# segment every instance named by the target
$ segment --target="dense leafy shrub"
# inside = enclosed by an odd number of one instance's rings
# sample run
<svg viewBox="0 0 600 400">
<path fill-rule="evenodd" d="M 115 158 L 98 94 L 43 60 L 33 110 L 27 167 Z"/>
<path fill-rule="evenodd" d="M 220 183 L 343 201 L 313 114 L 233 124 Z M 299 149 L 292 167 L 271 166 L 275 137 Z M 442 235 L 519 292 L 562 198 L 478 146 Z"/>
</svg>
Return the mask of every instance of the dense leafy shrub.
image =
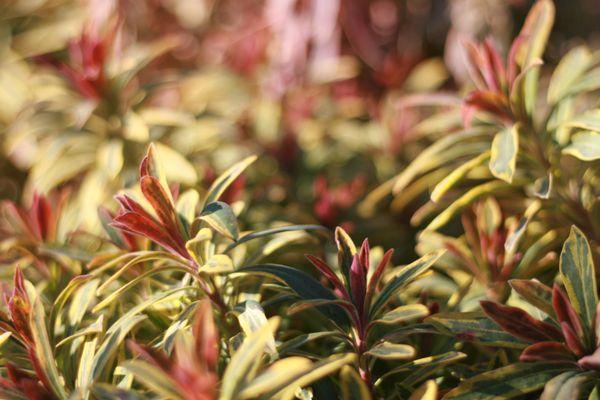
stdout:
<svg viewBox="0 0 600 400">
<path fill-rule="evenodd" d="M 600 55 L 592 40 L 568 41 L 552 0 L 531 3 L 519 32 L 509 44 L 512 17 L 525 12 L 525 5 L 491 1 L 416 2 L 412 1 L 117 1 L 18 0 L 1 4 L 0 29 L 0 198 L 0 399 L 417 399 L 600 398 L 600 311 L 597 280 L 600 232 L 600 110 Z M 592 7 L 582 26 L 598 12 Z M 586 9 L 584 0 L 569 7 Z"/>
</svg>

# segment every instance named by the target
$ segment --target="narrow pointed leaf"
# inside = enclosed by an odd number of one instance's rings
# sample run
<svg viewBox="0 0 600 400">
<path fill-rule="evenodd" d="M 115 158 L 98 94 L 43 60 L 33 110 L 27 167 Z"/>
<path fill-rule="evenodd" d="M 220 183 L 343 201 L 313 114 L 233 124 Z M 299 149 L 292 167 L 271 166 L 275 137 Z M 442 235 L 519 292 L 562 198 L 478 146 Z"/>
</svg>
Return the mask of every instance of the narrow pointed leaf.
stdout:
<svg viewBox="0 0 600 400">
<path fill-rule="evenodd" d="M 511 365 L 481 374 L 462 382 L 457 388 L 449 392 L 444 398 L 448 400 L 504 399 L 520 396 L 542 389 L 549 380 L 571 368 L 569 364 L 522 363 L 521 363 L 511 364 Z"/>
<path fill-rule="evenodd" d="M 258 158 L 255 156 L 250 156 L 235 164 L 224 172 L 224 173 L 215 180 L 209 189 L 208 194 L 205 200 L 205 204 L 209 204 L 217 201 L 233 181 L 251 164 Z"/>
<path fill-rule="evenodd" d="M 555 327 L 547 323 L 537 320 L 521 309 L 516 307 L 507 306 L 488 301 L 480 301 L 483 311 L 503 329 L 513 335 L 523 340 L 532 342 L 543 341 L 562 341 L 562 333 Z"/>
<path fill-rule="evenodd" d="M 369 311 L 369 314 L 372 318 L 376 316 L 385 305 L 389 302 L 396 291 L 412 282 L 429 269 L 441 256 L 445 251 L 443 250 L 430 253 L 422 257 L 416 261 L 402 268 L 398 274 L 383 288 L 379 295 L 375 298 L 374 302 Z"/>
<path fill-rule="evenodd" d="M 593 262 L 590 246 L 584 235 L 577 227 L 573 226 L 569 236 L 564 244 L 560 257 L 560 273 L 568 295 L 570 302 L 581 317 L 583 323 L 587 330 L 593 329 L 594 323 L 594 318 L 598 302 L 597 287 Z"/>
</svg>

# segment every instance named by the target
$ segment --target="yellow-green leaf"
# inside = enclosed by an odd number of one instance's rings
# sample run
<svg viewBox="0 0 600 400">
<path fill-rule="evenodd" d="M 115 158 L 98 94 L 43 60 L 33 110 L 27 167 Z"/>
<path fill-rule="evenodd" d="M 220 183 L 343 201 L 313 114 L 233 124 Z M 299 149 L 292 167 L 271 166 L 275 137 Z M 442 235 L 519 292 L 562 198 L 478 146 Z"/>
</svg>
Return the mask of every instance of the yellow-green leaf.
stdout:
<svg viewBox="0 0 600 400">
<path fill-rule="evenodd" d="M 437 400 L 438 396 L 438 386 L 434 380 L 428 380 L 419 387 L 411 396 L 408 400 Z"/>
<path fill-rule="evenodd" d="M 347 365 L 342 368 L 340 374 L 340 383 L 342 394 L 342 400 L 370 400 L 372 397 L 369 389 L 353 367 Z"/>
<path fill-rule="evenodd" d="M 206 205 L 199 218 L 207 223 L 219 233 L 233 240 L 237 240 L 239 236 L 239 229 L 237 223 L 237 219 L 233 211 L 229 205 L 223 202 L 217 201 Z"/>
<path fill-rule="evenodd" d="M 375 323 L 388 324 L 397 324 L 403 322 L 414 320 L 420 318 L 426 317 L 429 313 L 428 309 L 425 305 L 419 304 L 411 304 L 407 305 L 400 306 L 386 313 L 379 319 L 373 322 Z"/>
<path fill-rule="evenodd" d="M 250 156 L 235 164 L 218 177 L 213 183 L 209 189 L 207 197 L 204 204 L 208 204 L 217 201 L 229 186 L 245 169 L 258 158 L 255 156 Z"/>
<path fill-rule="evenodd" d="M 586 46 L 578 46 L 569 51 L 560 61 L 553 74 L 550 81 L 547 98 L 549 104 L 555 104 L 568 94 L 571 87 L 588 68 L 592 57 L 590 52 Z"/>
<path fill-rule="evenodd" d="M 50 385 L 54 394 L 61 400 L 66 400 L 68 396 L 65 390 L 65 383 L 63 377 L 60 375 L 50 342 L 46 325 L 45 313 L 40 298 L 36 296 L 34 300 L 30 318 L 31 333 L 35 344 L 35 353 L 38 359 L 40 366 Z"/>
<path fill-rule="evenodd" d="M 142 361 L 134 360 L 130 360 L 123 364 L 123 368 L 132 373 L 137 380 L 157 394 L 167 399 L 178 400 L 183 400 L 183 398 L 179 391 L 175 382 L 158 367 Z"/>
<path fill-rule="evenodd" d="M 560 257 L 560 273 L 568 295 L 570 302 L 581 317 L 583 323 L 587 326 L 588 330 L 593 329 L 595 313 L 598 301 L 597 286 L 591 250 L 590 246 L 586 238 L 579 228 L 572 226 L 570 234 L 568 238 L 565 242 Z"/>
<path fill-rule="evenodd" d="M 591 161 L 600 159 L 600 133 L 589 131 L 582 131 L 584 132 L 579 132 L 572 136 L 571 143 L 570 145 L 563 149 L 563 153 L 571 155 L 583 161 Z"/>
<path fill-rule="evenodd" d="M 269 322 L 260 329 L 247 337 L 243 342 L 239 349 L 234 353 L 228 366 L 225 371 L 222 381 L 222 385 L 219 400 L 234 400 L 239 398 L 239 395 L 247 382 L 251 382 L 254 378 L 258 367 L 261 361 L 266 343 L 273 337 L 273 333 L 276 329 L 280 321 L 279 317 L 273 317 Z"/>
<path fill-rule="evenodd" d="M 515 171 L 519 144 L 519 132 L 518 123 L 509 128 L 504 129 L 496 134 L 492 143 L 489 167 L 492 174 L 496 177 L 510 183 L 512 182 Z"/>
<path fill-rule="evenodd" d="M 486 151 L 478 156 L 466 162 L 454 170 L 436 185 L 430 196 L 432 202 L 438 202 L 444 194 L 455 185 L 458 181 L 464 177 L 474 168 L 478 166 L 490 157 L 490 152 Z"/>
<path fill-rule="evenodd" d="M 309 372 L 313 368 L 313 364 L 308 358 L 294 356 L 282 359 L 272 364 L 262 372 L 247 385 L 244 388 L 239 395 L 238 399 L 253 399 L 270 392 L 276 391 L 288 385 L 302 375 Z"/>
<path fill-rule="evenodd" d="M 415 355 L 415 350 L 412 346 L 404 344 L 396 344 L 385 341 L 368 350 L 365 354 L 369 355 L 376 358 L 390 360 L 403 360 L 413 358 Z"/>
<path fill-rule="evenodd" d="M 298 388 L 307 386 L 316 381 L 328 375 L 333 373 L 341 368 L 345 365 L 356 363 L 356 355 L 352 353 L 349 354 L 335 355 L 320 361 L 314 364 L 314 368 L 308 373 L 304 374 L 287 387 L 276 394 L 273 398 L 279 398 L 282 400 L 292 400 Z"/>
</svg>

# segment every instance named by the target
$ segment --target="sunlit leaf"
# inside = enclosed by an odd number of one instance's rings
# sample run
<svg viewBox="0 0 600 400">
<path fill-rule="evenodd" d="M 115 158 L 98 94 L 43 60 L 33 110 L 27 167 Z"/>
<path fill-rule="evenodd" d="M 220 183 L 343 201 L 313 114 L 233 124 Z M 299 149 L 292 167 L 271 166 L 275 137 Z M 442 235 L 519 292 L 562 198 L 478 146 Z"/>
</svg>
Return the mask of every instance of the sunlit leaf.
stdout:
<svg viewBox="0 0 600 400">
<path fill-rule="evenodd" d="M 581 317 L 584 324 L 588 329 L 592 329 L 594 325 L 595 312 L 598 301 L 597 287 L 594 266 L 590 246 L 586 238 L 579 228 L 572 226 L 569 237 L 565 242 L 560 257 L 560 274 L 568 294 L 570 302 Z"/>
<path fill-rule="evenodd" d="M 200 219 L 207 222 L 211 227 L 221 234 L 236 241 L 239 236 L 239 229 L 237 223 L 237 219 L 230 206 L 225 203 L 219 201 L 207 204 L 201 214 Z"/>
<path fill-rule="evenodd" d="M 573 135 L 571 139 L 571 144 L 563 149 L 563 153 L 571 155 L 583 161 L 591 161 L 600 159 L 600 133 L 589 131 L 582 131 Z"/>
<path fill-rule="evenodd" d="M 381 359 L 392 360 L 403 360 L 413 358 L 416 354 L 415 350 L 412 346 L 403 344 L 398 344 L 387 342 L 383 342 L 371 348 L 365 353 L 373 357 Z"/>
</svg>

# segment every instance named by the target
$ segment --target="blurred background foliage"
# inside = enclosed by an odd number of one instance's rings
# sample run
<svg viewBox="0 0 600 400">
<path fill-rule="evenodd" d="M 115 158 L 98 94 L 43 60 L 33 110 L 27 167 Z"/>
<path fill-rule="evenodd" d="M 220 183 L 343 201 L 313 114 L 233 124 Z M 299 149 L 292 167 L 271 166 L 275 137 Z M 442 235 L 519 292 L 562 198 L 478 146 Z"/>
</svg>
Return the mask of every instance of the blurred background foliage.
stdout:
<svg viewBox="0 0 600 400">
<path fill-rule="evenodd" d="M 2 126 L 1 197 L 28 203 L 34 192 L 45 194 L 55 190 L 69 190 L 70 228 L 98 231 L 97 206 L 109 203 L 118 188 L 135 183 L 137 163 L 149 142 L 156 142 L 167 156 L 167 175 L 184 187 L 207 185 L 227 166 L 249 154 L 260 154 L 258 165 L 237 186 L 248 186 L 253 204 L 246 218 L 254 222 L 283 219 L 300 223 L 317 222 L 330 227 L 342 225 L 358 237 L 369 236 L 378 243 L 403 248 L 407 260 L 411 255 L 415 227 L 406 222 L 423 199 L 379 208 L 377 213 L 359 213 L 355 205 L 370 191 L 402 169 L 426 146 L 428 133 L 460 119 L 450 112 L 442 119 L 424 121 L 424 112 L 406 103 L 406 96 L 459 89 L 468 83 L 462 42 L 491 36 L 502 51 L 506 51 L 532 2 L 522 1 L 468 0 L 353 1 L 185 1 L 46 1 L 21 0 L 3 2 L 1 16 L 0 122 Z M 557 22 L 547 49 L 547 62 L 557 62 L 565 51 L 579 42 L 599 40 L 594 24 L 599 12 L 591 0 L 557 2 Z"/>
</svg>

